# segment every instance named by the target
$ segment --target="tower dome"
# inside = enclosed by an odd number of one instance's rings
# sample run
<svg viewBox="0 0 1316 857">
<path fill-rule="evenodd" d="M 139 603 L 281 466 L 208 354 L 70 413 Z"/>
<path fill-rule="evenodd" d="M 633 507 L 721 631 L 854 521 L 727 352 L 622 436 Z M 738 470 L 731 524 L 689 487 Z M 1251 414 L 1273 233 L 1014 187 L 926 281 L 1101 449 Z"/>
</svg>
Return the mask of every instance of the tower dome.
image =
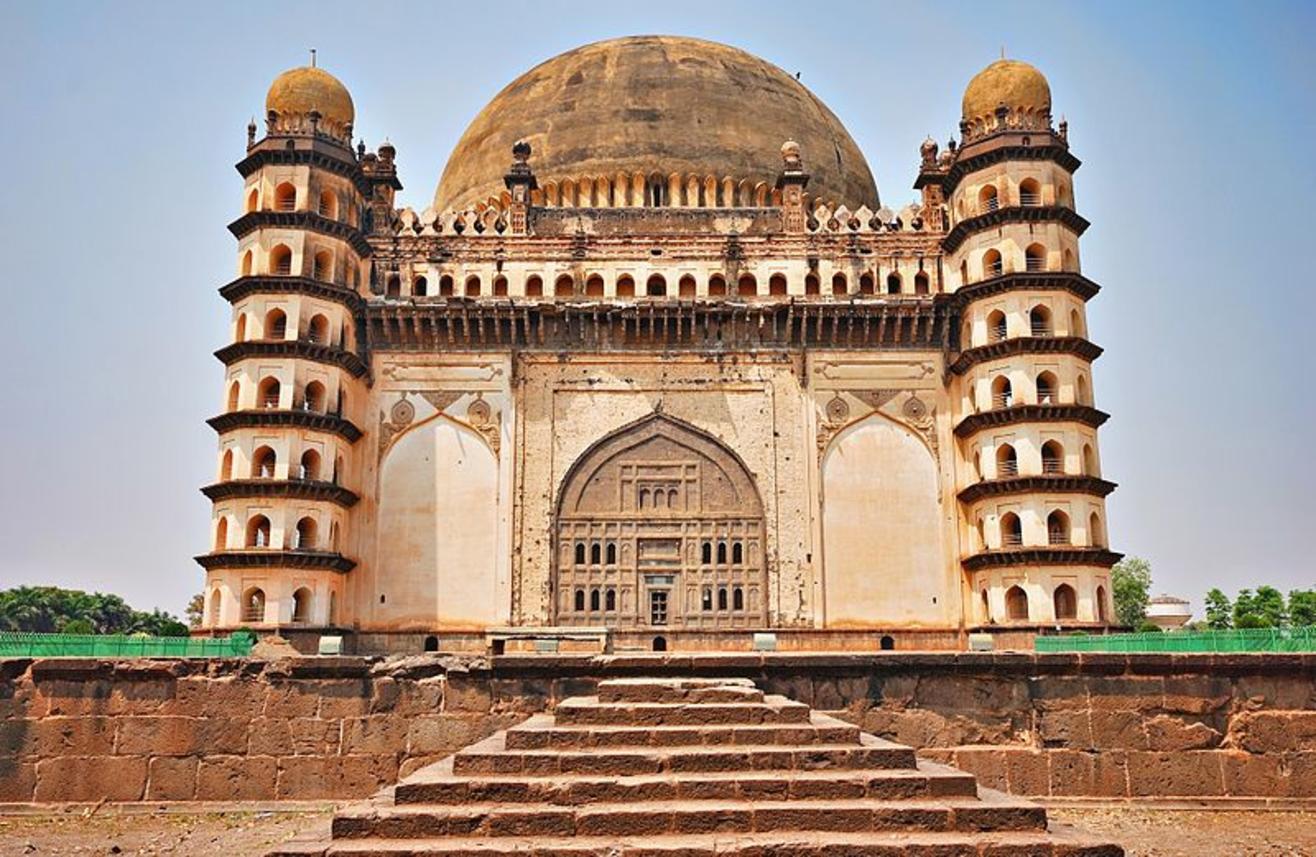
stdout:
<svg viewBox="0 0 1316 857">
<path fill-rule="evenodd" d="M 337 78 L 320 68 L 313 66 L 305 66 L 288 70 L 279 75 L 269 88 L 266 99 L 266 112 L 276 112 L 281 116 L 305 115 L 313 111 L 320 113 L 321 120 L 338 129 L 354 122 L 354 105 L 350 94 L 347 89 Z"/>
<path fill-rule="evenodd" d="M 1014 111 L 1034 115 L 1049 115 L 1051 108 L 1051 95 L 1049 85 L 1044 75 L 1029 63 L 1012 59 L 1001 59 L 990 64 L 973 78 L 966 89 L 962 101 L 962 119 L 967 122 L 985 119 L 994 115 L 997 108 L 1002 104 Z"/>
<path fill-rule="evenodd" d="M 656 174 L 773 183 L 782 169 L 782 142 L 797 140 L 812 197 L 838 204 L 879 208 L 877 189 L 867 161 L 838 118 L 796 78 L 764 60 L 730 46 L 692 38 L 668 36 L 631 36 L 584 45 L 541 63 L 506 86 L 473 120 L 451 154 L 435 195 L 435 208 L 463 208 L 501 194 L 514 143 L 523 139 L 533 150 L 531 165 L 539 182 Z"/>
</svg>

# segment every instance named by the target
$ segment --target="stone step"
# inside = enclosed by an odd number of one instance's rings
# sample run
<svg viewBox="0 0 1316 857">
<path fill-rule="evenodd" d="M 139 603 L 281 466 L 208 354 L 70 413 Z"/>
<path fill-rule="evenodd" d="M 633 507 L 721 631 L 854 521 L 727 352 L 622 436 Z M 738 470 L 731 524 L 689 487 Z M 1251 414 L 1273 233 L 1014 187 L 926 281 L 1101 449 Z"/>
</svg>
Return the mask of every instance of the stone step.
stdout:
<svg viewBox="0 0 1316 857">
<path fill-rule="evenodd" d="M 851 800 L 662 801 L 574 806 L 530 804 L 475 803 L 443 806 L 429 805 L 369 806 L 339 811 L 332 822 L 333 839 L 368 838 L 395 839 L 444 837 L 593 836 L 654 836 L 717 833 L 758 833 L 784 831 L 888 832 L 893 831 L 956 831 L 963 832 L 1046 831 L 1046 811 L 1036 804 L 999 796 L 990 800 L 971 798 L 920 799 L 903 801 Z"/>
<path fill-rule="evenodd" d="M 506 745 L 508 749 L 582 748 L 647 746 L 754 745 L 859 744 L 859 727 L 815 712 L 807 724 L 722 724 L 707 726 L 636 726 L 559 724 L 551 714 L 539 714 L 508 730 Z"/>
<path fill-rule="evenodd" d="M 696 702 L 701 703 L 724 702 L 763 702 L 764 694 L 748 679 L 660 679 L 641 678 L 604 680 L 598 683 L 598 698 L 602 702 L 679 703 Z"/>
<path fill-rule="evenodd" d="M 519 750 L 506 748 L 506 732 L 502 731 L 455 754 L 453 772 L 460 775 L 499 774 L 518 774 L 530 776 L 549 776 L 563 774 L 591 774 L 605 776 L 632 776 L 670 773 L 761 770 L 878 769 L 915 768 L 915 752 L 910 748 L 864 734 L 859 745 L 836 745 L 822 744 L 805 747 L 766 745 L 718 745 L 679 747 L 648 747 L 566 750 Z"/>
<path fill-rule="evenodd" d="M 931 797 L 976 797 L 976 781 L 972 776 L 947 766 L 920 761 L 917 768 L 868 771 L 828 770 L 806 771 L 743 771 L 616 777 L 583 774 L 546 777 L 469 777 L 453 775 L 451 757 L 414 773 L 395 787 L 395 799 L 398 804 L 535 803 L 570 805 L 679 800 L 820 800 L 861 798 L 895 800 Z"/>
<path fill-rule="evenodd" d="M 581 697 L 564 700 L 555 709 L 556 722 L 565 725 L 689 726 L 729 724 L 792 723 L 808 723 L 810 708 L 780 696 L 765 696 L 763 702 L 677 703 L 603 702 L 597 697 Z"/>
</svg>

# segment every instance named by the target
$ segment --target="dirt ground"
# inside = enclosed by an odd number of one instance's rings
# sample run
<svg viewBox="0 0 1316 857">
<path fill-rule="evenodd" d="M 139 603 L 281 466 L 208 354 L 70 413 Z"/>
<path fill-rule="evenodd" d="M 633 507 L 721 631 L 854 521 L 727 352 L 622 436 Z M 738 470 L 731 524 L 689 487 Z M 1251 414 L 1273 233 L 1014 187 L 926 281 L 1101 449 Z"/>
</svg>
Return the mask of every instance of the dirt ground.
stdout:
<svg viewBox="0 0 1316 857">
<path fill-rule="evenodd" d="M 258 857 L 269 847 L 306 831 L 327 830 L 329 812 L 125 812 L 104 808 L 89 817 L 84 810 L 38 815 L 0 815 L 0 857 L 51 857 L 55 855 L 178 855 L 182 857 Z M 1316 853 L 1316 812 L 1137 809 L 1078 809 L 1066 807 L 1049 811 L 1054 821 L 1083 828 L 1125 844 L 1129 857 L 1313 857 Z"/>
</svg>

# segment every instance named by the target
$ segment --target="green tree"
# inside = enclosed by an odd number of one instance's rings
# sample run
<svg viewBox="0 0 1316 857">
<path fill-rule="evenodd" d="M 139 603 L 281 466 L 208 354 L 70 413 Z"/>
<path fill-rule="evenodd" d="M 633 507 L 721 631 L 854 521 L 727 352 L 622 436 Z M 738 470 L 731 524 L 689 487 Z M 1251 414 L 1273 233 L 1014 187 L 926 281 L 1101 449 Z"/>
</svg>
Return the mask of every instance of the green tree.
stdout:
<svg viewBox="0 0 1316 857">
<path fill-rule="evenodd" d="M 1266 617 L 1262 614 L 1258 605 L 1256 596 L 1251 589 L 1240 589 L 1235 599 L 1233 611 L 1233 623 L 1235 628 L 1245 629 L 1272 627 Z"/>
<path fill-rule="evenodd" d="M 1316 590 L 1292 590 L 1289 594 L 1289 610 L 1290 622 L 1295 626 L 1309 626 L 1316 625 Z"/>
<path fill-rule="evenodd" d="M 1287 611 L 1284 596 L 1280 591 L 1271 586 L 1259 586 L 1256 591 L 1254 599 L 1255 609 L 1268 623 L 1270 627 L 1282 627 L 1287 625 Z"/>
<path fill-rule="evenodd" d="M 1113 567 L 1111 572 L 1112 592 L 1117 619 L 1121 625 L 1137 628 L 1145 618 L 1151 583 L 1151 567 L 1148 561 L 1134 556 L 1122 560 Z"/>
<path fill-rule="evenodd" d="M 23 587 L 0 591 L 0 630 L 45 633 L 58 632 L 77 621 L 77 628 L 89 628 L 89 633 L 105 634 L 143 631 L 154 634 L 171 635 L 186 634 L 187 628 L 175 617 L 157 609 L 149 613 L 135 611 L 119 596 L 50 587 Z"/>
<path fill-rule="evenodd" d="M 1206 594 L 1205 603 L 1206 623 L 1209 628 L 1215 630 L 1228 630 L 1232 625 L 1232 604 L 1226 595 L 1218 588 L 1213 588 Z"/>
<path fill-rule="evenodd" d="M 94 628 L 88 619 L 80 618 L 66 621 L 60 629 L 60 633 L 74 635 L 89 635 L 94 633 Z"/>
<path fill-rule="evenodd" d="M 197 593 L 190 599 L 185 611 L 188 625 L 195 628 L 200 626 L 204 617 L 205 597 L 203 593 Z"/>
<path fill-rule="evenodd" d="M 1140 622 L 1136 628 L 1136 631 L 1140 633 L 1161 633 L 1164 629 L 1155 623 L 1145 619 Z"/>
</svg>

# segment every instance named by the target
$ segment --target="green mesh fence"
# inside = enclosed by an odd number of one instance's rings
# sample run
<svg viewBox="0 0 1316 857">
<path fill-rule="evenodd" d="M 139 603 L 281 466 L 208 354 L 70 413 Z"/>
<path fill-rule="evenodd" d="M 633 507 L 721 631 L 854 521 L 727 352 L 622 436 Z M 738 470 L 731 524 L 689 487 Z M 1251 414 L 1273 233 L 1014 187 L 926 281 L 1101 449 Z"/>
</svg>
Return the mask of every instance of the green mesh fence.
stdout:
<svg viewBox="0 0 1316 857">
<path fill-rule="evenodd" d="M 225 638 L 160 637 L 143 636 L 54 634 L 0 632 L 0 657 L 104 657 L 111 658 L 155 657 L 194 658 L 225 657 L 245 657 L 250 654 L 254 641 L 253 636 L 242 631 Z"/>
<path fill-rule="evenodd" d="M 1071 635 L 1037 636 L 1034 649 L 1039 652 L 1113 652 L 1117 653 L 1146 652 L 1172 653 L 1177 652 L 1316 652 L 1316 626 L 1277 629 L 1245 629 L 1221 631 L 1181 631 L 1100 635 Z"/>
</svg>

